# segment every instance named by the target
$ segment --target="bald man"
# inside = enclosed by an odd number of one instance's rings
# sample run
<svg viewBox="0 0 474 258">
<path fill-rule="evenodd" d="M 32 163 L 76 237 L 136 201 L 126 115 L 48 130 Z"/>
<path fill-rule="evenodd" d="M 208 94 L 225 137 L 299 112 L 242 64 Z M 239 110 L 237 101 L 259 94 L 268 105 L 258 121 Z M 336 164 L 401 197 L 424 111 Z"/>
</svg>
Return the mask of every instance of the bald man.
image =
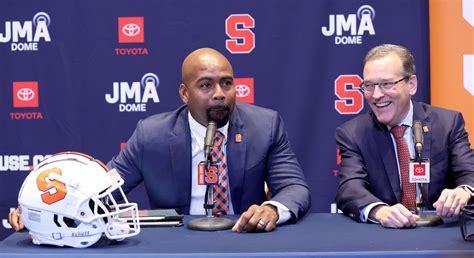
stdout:
<svg viewBox="0 0 474 258">
<path fill-rule="evenodd" d="M 194 51 L 185 58 L 182 67 L 182 82 L 179 87 L 179 94 L 185 105 L 172 112 L 155 115 L 140 121 L 134 133 L 121 153 L 110 162 L 108 166 L 117 168 L 124 176 L 125 184 L 123 188 L 127 192 L 142 182 L 145 184 L 152 208 L 178 208 L 183 214 L 206 214 L 203 205 L 206 186 L 198 184 L 198 165 L 203 159 L 204 138 L 208 121 L 215 121 L 220 132 L 224 135 L 222 150 L 226 157 L 227 175 L 227 207 L 223 214 L 242 214 L 233 229 L 237 232 L 246 231 L 271 231 L 279 224 L 289 221 L 294 222 L 306 213 L 310 205 L 310 194 L 302 170 L 291 148 L 280 116 L 274 111 L 246 104 L 235 102 L 235 89 L 232 66 L 224 56 L 215 50 L 206 48 Z M 266 200 L 263 182 L 267 182 L 272 195 L 271 200 Z"/>
<path fill-rule="evenodd" d="M 155 115 L 139 121 L 136 129 L 123 150 L 109 162 L 108 167 L 117 168 L 125 180 L 123 190 L 127 193 L 143 181 L 149 197 L 151 208 L 176 208 L 184 214 L 206 214 L 203 206 L 206 186 L 198 184 L 198 165 L 203 159 L 204 138 L 208 121 L 215 121 L 219 131 L 223 136 L 221 151 L 225 156 L 217 165 L 221 166 L 224 159 L 227 176 L 222 177 L 227 187 L 225 191 L 226 200 L 217 215 L 242 214 L 232 230 L 236 232 L 272 231 L 277 225 L 287 222 L 295 222 L 307 212 L 310 206 L 310 193 L 301 168 L 291 148 L 281 117 L 274 111 L 242 103 L 235 103 L 235 89 L 232 66 L 224 56 L 215 50 L 206 48 L 194 51 L 185 58 L 182 67 L 182 82 L 179 87 L 179 93 L 184 105 L 174 111 Z M 21 230 L 23 226 L 17 210 L 9 214 L 9 222 L 15 230 Z M 273 196 L 268 200 L 264 188 L 265 181 Z"/>
</svg>

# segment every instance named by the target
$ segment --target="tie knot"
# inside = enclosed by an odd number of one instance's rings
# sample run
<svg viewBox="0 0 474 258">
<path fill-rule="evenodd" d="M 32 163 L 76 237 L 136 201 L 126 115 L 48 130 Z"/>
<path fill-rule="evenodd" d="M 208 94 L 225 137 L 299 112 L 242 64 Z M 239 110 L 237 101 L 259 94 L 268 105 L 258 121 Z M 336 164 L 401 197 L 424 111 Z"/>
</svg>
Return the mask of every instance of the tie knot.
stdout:
<svg viewBox="0 0 474 258">
<path fill-rule="evenodd" d="M 401 138 L 402 138 L 406 129 L 406 126 L 404 125 L 399 125 L 401 126 L 396 126 L 391 129 L 391 133 L 393 134 L 396 139 Z"/>
<path fill-rule="evenodd" d="M 223 141 L 225 138 L 224 134 L 219 131 L 216 131 L 214 136 L 214 140 L 213 145 L 214 147 L 218 147 L 222 145 Z"/>
</svg>

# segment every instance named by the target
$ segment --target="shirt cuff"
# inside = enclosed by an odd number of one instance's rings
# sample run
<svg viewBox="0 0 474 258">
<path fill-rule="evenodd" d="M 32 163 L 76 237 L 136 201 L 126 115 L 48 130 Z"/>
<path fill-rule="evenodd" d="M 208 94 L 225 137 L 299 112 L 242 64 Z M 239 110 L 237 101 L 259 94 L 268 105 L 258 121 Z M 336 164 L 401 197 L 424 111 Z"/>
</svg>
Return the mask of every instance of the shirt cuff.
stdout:
<svg viewBox="0 0 474 258">
<path fill-rule="evenodd" d="M 471 195 L 471 199 L 474 195 L 474 187 L 473 187 L 469 185 L 462 185 L 458 186 L 458 187 L 462 188 Z"/>
<path fill-rule="evenodd" d="M 274 201 L 264 201 L 261 206 L 263 206 L 269 204 L 274 206 L 278 209 L 277 210 L 279 217 L 277 224 L 278 225 L 282 224 L 288 221 L 291 217 L 291 213 L 289 209 L 284 205 L 278 202 Z"/>
<path fill-rule="evenodd" d="M 372 203 L 360 209 L 360 220 L 363 222 L 365 222 L 369 221 L 373 223 L 379 224 L 379 222 L 371 219 L 369 217 L 370 212 L 375 206 L 382 205 L 388 205 L 382 202 L 374 202 L 376 203 Z"/>
</svg>

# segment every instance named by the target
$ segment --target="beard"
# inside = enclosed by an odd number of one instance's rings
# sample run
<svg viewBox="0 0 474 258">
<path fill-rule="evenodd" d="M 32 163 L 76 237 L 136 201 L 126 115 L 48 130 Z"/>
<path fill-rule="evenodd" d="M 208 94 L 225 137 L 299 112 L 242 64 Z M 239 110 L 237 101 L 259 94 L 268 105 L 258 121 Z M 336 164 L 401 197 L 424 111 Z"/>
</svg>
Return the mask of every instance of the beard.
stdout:
<svg viewBox="0 0 474 258">
<path fill-rule="evenodd" d="M 216 122 L 217 128 L 219 128 L 225 125 L 229 120 L 229 119 L 231 112 L 230 107 L 227 105 L 220 105 L 218 106 L 214 106 L 207 109 L 206 112 L 208 122 L 212 121 Z"/>
</svg>

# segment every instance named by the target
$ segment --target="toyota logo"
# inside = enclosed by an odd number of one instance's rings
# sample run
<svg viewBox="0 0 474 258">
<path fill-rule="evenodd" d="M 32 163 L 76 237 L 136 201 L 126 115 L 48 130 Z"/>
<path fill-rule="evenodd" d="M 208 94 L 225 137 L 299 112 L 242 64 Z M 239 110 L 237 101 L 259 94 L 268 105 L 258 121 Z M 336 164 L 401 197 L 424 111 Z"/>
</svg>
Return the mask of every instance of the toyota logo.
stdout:
<svg viewBox="0 0 474 258">
<path fill-rule="evenodd" d="M 416 167 L 418 168 L 415 168 L 415 173 L 418 174 L 424 174 L 424 168 L 420 167 Z"/>
<path fill-rule="evenodd" d="M 250 93 L 250 88 L 246 85 L 240 84 L 235 86 L 236 94 L 237 97 L 241 97 L 242 98 L 248 96 Z"/>
<path fill-rule="evenodd" d="M 132 37 L 138 35 L 140 32 L 140 27 L 136 24 L 131 23 L 124 25 L 122 28 L 122 32 L 127 36 Z"/>
<path fill-rule="evenodd" d="M 19 90 L 18 89 L 17 95 L 18 99 L 22 101 L 28 101 L 32 100 L 35 96 L 35 92 L 32 89 L 28 88 L 23 88 Z"/>
</svg>

